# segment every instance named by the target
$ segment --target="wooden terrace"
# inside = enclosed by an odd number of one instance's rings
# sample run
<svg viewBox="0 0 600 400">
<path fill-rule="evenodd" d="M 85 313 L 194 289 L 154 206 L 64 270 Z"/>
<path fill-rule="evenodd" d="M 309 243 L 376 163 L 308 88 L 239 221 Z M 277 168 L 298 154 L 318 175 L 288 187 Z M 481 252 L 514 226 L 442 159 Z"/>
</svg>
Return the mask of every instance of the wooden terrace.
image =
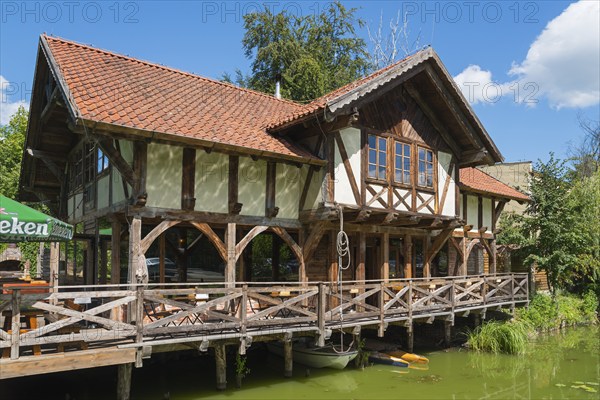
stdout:
<svg viewBox="0 0 600 400">
<path fill-rule="evenodd" d="M 26 289 L 9 289 L 0 296 L 0 308 L 4 321 L 0 334 L 0 346 L 3 356 L 0 362 L 0 379 L 109 365 L 141 365 L 153 353 L 194 348 L 204 352 L 210 347 L 224 354 L 225 345 L 237 345 L 242 355 L 253 342 L 277 340 L 290 341 L 293 336 L 314 336 L 317 344 L 323 345 L 332 332 L 339 329 L 358 335 L 361 329 L 376 329 L 381 337 L 390 323 L 405 326 L 411 341 L 413 323 L 443 319 L 449 326 L 453 325 L 455 316 L 465 316 L 472 312 L 484 314 L 488 309 L 513 308 L 529 303 L 527 274 L 501 274 L 495 275 L 460 276 L 380 281 L 344 282 L 341 291 L 338 283 L 221 283 L 138 285 L 64 286 L 34 294 Z"/>
</svg>

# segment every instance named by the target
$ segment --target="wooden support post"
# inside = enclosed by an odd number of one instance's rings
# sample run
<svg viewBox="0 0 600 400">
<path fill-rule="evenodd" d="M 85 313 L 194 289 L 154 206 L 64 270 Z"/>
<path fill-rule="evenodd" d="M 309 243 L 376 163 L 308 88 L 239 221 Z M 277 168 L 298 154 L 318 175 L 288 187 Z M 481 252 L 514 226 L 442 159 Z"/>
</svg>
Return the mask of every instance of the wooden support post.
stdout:
<svg viewBox="0 0 600 400">
<path fill-rule="evenodd" d="M 325 318 L 327 302 L 327 291 L 326 293 L 327 286 L 323 282 L 319 282 L 318 286 L 319 290 L 318 294 L 317 317 L 318 331 L 318 335 L 317 346 L 322 347 L 325 345 Z"/>
<path fill-rule="evenodd" d="M 20 321 L 21 317 L 20 313 L 21 295 L 21 291 L 18 289 L 13 289 L 12 292 L 11 307 L 12 311 L 11 332 L 11 347 L 10 358 L 14 360 L 19 358 L 20 336 L 20 329 L 21 325 Z"/>
<path fill-rule="evenodd" d="M 424 256 L 423 277 L 427 278 L 431 277 L 431 259 L 430 255 L 431 247 L 431 236 L 427 235 L 424 241 L 424 248 L 423 250 Z"/>
<path fill-rule="evenodd" d="M 237 257 L 236 250 L 236 223 L 228 223 L 227 226 L 226 236 L 227 258 L 227 263 L 225 273 L 225 281 L 228 287 L 232 287 L 235 286 L 236 262 Z"/>
<path fill-rule="evenodd" d="M 164 231 L 159 237 L 159 282 L 161 283 L 165 283 L 165 268 L 166 246 L 166 237 Z"/>
<path fill-rule="evenodd" d="M 467 241 L 468 241 L 466 233 L 465 234 L 465 238 L 464 236 L 461 242 L 462 246 L 462 255 L 461 274 L 459 274 L 463 276 L 467 275 L 468 270 L 467 267 L 468 258 L 467 251 Z"/>
<path fill-rule="evenodd" d="M 226 346 L 223 344 L 217 344 L 214 349 L 215 353 L 216 371 L 216 386 L 217 390 L 225 390 L 227 385 L 226 374 Z"/>
<path fill-rule="evenodd" d="M 131 383 L 133 364 L 131 363 L 124 364 L 118 365 L 117 370 L 117 400 L 130 400 Z"/>
<path fill-rule="evenodd" d="M 497 240 L 494 239 L 490 240 L 490 249 L 491 251 L 489 255 L 489 264 L 490 274 L 495 275 L 496 275 L 497 271 L 497 248 L 496 241 Z"/>
<path fill-rule="evenodd" d="M 450 347 L 452 339 L 452 321 L 444 321 L 444 342 L 446 347 Z"/>
<path fill-rule="evenodd" d="M 413 327 L 412 320 L 410 324 L 407 328 L 407 351 L 410 353 L 412 353 L 414 348 L 414 340 Z"/>
<path fill-rule="evenodd" d="M 388 282 L 389 278 L 389 252 L 390 254 L 389 247 L 389 233 L 385 232 L 382 236 L 382 253 L 383 251 L 382 258 L 383 261 L 382 266 L 382 272 L 380 277 L 384 282 Z"/>
<path fill-rule="evenodd" d="M 412 235 L 405 235 L 404 240 L 404 278 L 412 278 Z"/>
<path fill-rule="evenodd" d="M 292 377 L 293 373 L 293 348 L 292 341 L 290 340 L 284 340 L 284 377 L 288 378 Z"/>
<path fill-rule="evenodd" d="M 59 256 L 60 250 L 58 242 L 50 242 L 50 252 L 49 275 L 49 284 L 51 287 L 51 292 L 56 292 L 56 288 L 59 282 L 58 275 L 59 277 Z"/>
<path fill-rule="evenodd" d="M 128 274 L 128 283 L 133 284 L 137 283 L 135 274 L 138 263 L 140 253 L 141 231 L 142 222 L 140 217 L 134 217 L 131 223 L 129 235 L 129 251 Z"/>
<path fill-rule="evenodd" d="M 356 269 L 356 281 L 364 281 L 365 279 L 366 273 L 365 269 L 366 265 L 366 233 L 361 231 L 359 234 L 359 250 L 358 261 Z"/>
<path fill-rule="evenodd" d="M 120 284 L 120 257 L 121 227 L 121 223 L 118 221 L 113 221 L 111 225 L 111 278 L 111 284 Z"/>
<path fill-rule="evenodd" d="M 108 244 L 106 240 L 102 240 L 100 243 L 100 273 L 99 284 L 106 284 L 107 282 L 108 254 L 107 256 L 108 250 Z"/>
</svg>

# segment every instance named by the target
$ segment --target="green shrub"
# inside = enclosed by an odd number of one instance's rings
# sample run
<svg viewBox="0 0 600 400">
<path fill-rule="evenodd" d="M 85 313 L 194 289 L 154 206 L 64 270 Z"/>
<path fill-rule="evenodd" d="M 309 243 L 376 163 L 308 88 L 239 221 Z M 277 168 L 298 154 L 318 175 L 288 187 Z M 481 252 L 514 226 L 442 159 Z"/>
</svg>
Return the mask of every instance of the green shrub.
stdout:
<svg viewBox="0 0 600 400">
<path fill-rule="evenodd" d="M 468 345 L 476 351 L 481 352 L 516 354 L 524 354 L 527 348 L 529 334 L 531 333 L 531 328 L 528 323 L 516 320 L 514 320 L 506 323 L 497 321 L 486 322 L 468 334 Z"/>
<path fill-rule="evenodd" d="M 590 291 L 586 292 L 583 296 L 581 307 L 582 312 L 585 319 L 589 322 L 593 322 L 593 323 L 597 322 L 598 317 L 597 313 L 599 305 L 599 300 L 597 296 L 594 291 Z"/>
</svg>

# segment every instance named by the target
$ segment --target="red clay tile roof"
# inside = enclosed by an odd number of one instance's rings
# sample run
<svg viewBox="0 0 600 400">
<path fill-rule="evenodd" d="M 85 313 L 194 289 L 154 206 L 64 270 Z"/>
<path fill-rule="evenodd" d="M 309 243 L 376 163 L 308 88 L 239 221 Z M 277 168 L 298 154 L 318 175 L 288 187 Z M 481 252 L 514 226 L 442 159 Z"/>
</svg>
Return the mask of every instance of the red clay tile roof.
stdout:
<svg viewBox="0 0 600 400">
<path fill-rule="evenodd" d="M 192 138 L 262 151 L 294 158 L 318 160 L 307 153 L 281 138 L 277 138 L 267 133 L 266 127 L 271 121 L 281 119 L 300 110 L 303 106 L 290 101 L 277 99 L 268 95 L 221 82 L 58 38 L 43 35 L 42 40 L 46 40 L 51 54 L 67 86 L 77 116 L 86 120 L 107 123 L 142 130 Z"/>
<path fill-rule="evenodd" d="M 530 201 L 530 197 L 503 183 L 482 171 L 476 168 L 471 167 L 460 169 L 460 186 L 464 188 L 468 191 L 469 189 L 479 193 L 487 193 L 514 200 L 521 201 Z"/>
</svg>

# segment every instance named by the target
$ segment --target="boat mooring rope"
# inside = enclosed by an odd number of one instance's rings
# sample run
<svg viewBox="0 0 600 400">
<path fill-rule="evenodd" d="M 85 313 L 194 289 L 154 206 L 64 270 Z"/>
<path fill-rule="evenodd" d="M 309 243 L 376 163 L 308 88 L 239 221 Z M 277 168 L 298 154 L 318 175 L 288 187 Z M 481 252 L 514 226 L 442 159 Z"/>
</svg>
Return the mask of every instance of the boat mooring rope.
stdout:
<svg viewBox="0 0 600 400">
<path fill-rule="evenodd" d="M 338 292 L 340 295 L 340 351 L 336 350 L 334 345 L 333 349 L 338 353 L 345 353 L 350 350 L 355 340 L 351 342 L 347 350 L 344 349 L 343 315 L 343 309 L 342 305 L 343 301 L 343 272 L 349 268 L 351 264 L 350 245 L 348 236 L 344 230 L 343 209 L 342 205 L 337 205 L 340 219 L 340 229 L 337 235 L 337 239 L 336 244 L 338 256 Z M 343 266 L 343 258 L 347 256 L 347 264 Z"/>
</svg>

